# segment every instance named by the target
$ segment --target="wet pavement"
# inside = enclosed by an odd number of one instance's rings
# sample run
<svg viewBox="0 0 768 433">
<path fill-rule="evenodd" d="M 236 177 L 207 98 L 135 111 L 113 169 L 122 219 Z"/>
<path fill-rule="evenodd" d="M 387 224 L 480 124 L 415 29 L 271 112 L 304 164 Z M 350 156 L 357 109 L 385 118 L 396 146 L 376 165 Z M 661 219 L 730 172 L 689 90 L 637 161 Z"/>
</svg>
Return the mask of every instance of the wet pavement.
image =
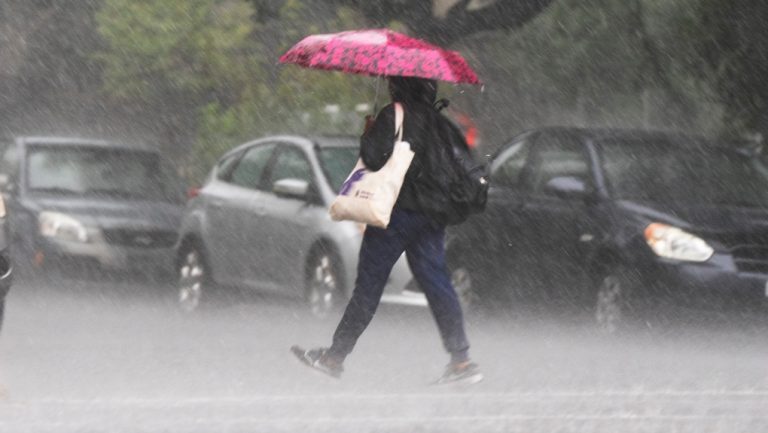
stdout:
<svg viewBox="0 0 768 433">
<path fill-rule="evenodd" d="M 423 308 L 383 305 L 347 363 L 341 381 L 313 372 L 292 359 L 288 349 L 293 344 L 328 345 L 338 314 L 327 320 L 313 319 L 298 301 L 270 296 L 238 296 L 210 304 L 192 316 L 176 310 L 170 288 L 159 284 L 96 282 L 82 284 L 69 281 L 59 284 L 17 284 L 9 295 L 0 342 L 0 432 L 405 432 L 768 432 L 768 327 L 745 320 L 731 322 L 703 320 L 635 330 L 614 338 L 598 334 L 584 318 L 516 309 L 507 315 L 499 312 L 470 315 L 468 329 L 473 355 L 487 379 L 472 387 L 430 385 L 447 362 L 430 314 Z"/>
</svg>

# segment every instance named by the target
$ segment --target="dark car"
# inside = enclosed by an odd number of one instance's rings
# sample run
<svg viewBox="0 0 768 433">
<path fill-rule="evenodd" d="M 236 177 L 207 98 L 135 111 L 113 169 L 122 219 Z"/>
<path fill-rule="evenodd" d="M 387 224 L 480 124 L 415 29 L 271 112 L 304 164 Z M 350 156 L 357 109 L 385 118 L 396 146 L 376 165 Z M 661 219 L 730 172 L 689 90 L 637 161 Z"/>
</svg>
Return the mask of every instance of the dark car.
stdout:
<svg viewBox="0 0 768 433">
<path fill-rule="evenodd" d="M 0 163 L 0 182 L 9 210 L 15 262 L 35 276 L 47 271 L 100 270 L 138 272 L 158 277 L 173 270 L 173 250 L 184 204 L 183 186 L 156 150 L 97 140 L 55 137 L 18 137 L 5 144 Z"/>
<path fill-rule="evenodd" d="M 223 155 L 213 169 L 198 196 L 188 203 L 180 232 L 177 261 L 180 306 L 187 311 L 195 310 L 200 302 L 211 295 L 210 286 L 216 285 L 272 291 L 285 295 L 304 298 L 315 315 L 322 317 L 349 297 L 353 288 L 359 250 L 365 226 L 349 221 L 332 221 L 327 210 L 359 156 L 359 140 L 350 136 L 326 136 L 308 137 L 291 135 L 264 137 L 241 145 Z M 395 265 L 384 293 L 383 302 L 426 306 L 426 298 L 416 287 L 403 256 Z"/>
<path fill-rule="evenodd" d="M 512 295 L 568 303 L 587 302 L 601 327 L 613 332 L 630 311 L 652 312 L 642 307 L 665 305 L 700 308 L 721 308 L 726 305 L 762 308 L 768 292 L 768 170 L 750 150 L 732 143 L 721 143 L 675 133 L 567 128 L 545 128 L 520 134 L 494 154 L 487 211 L 451 231 L 449 253 L 454 281 L 465 301 L 506 298 Z"/>
</svg>

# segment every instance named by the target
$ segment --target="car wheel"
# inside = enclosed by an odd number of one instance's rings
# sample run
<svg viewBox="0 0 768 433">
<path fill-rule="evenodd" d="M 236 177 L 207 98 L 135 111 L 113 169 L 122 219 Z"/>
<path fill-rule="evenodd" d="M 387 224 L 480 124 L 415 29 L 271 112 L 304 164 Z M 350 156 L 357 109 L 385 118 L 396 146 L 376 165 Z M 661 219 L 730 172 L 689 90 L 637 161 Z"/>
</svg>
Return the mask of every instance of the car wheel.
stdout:
<svg viewBox="0 0 768 433">
<path fill-rule="evenodd" d="M 479 302 L 479 298 L 477 294 L 477 280 L 470 269 L 463 265 L 457 265 L 451 269 L 451 282 L 457 295 L 463 310 L 467 311 L 477 306 Z"/>
<path fill-rule="evenodd" d="M 177 267 L 178 283 L 177 300 L 181 309 L 186 312 L 191 312 L 197 309 L 206 294 L 205 292 L 210 288 L 210 281 L 207 268 L 204 257 L 200 250 L 195 246 L 190 246 L 185 248 L 179 258 Z"/>
<path fill-rule="evenodd" d="M 341 263 L 337 256 L 326 248 L 318 248 L 314 254 L 312 254 L 307 266 L 306 299 L 311 312 L 315 317 L 322 318 L 327 317 L 339 304 L 344 292 L 341 268 Z"/>
<path fill-rule="evenodd" d="M 598 328 L 605 333 L 612 334 L 616 333 L 624 328 L 628 322 L 629 314 L 631 310 L 631 298 L 633 294 L 633 288 L 634 284 L 630 274 L 625 268 L 619 267 L 605 275 L 600 282 L 597 292 L 597 297 L 595 305 L 595 318 Z"/>
</svg>

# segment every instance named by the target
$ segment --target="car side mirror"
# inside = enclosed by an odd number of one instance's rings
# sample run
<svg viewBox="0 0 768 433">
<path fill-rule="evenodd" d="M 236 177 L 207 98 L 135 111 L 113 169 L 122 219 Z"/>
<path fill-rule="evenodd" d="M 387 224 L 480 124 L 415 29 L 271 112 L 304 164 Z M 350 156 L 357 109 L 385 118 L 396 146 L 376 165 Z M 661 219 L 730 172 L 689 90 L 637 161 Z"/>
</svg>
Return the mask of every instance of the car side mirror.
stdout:
<svg viewBox="0 0 768 433">
<path fill-rule="evenodd" d="M 273 192 L 280 196 L 301 199 L 307 199 L 311 185 L 307 181 L 298 179 L 287 178 L 278 180 L 273 185 Z"/>
<path fill-rule="evenodd" d="M 589 193 L 588 189 L 584 180 L 573 176 L 560 176 L 551 179 L 546 183 L 545 188 L 547 192 L 556 196 L 562 199 L 585 199 Z"/>
</svg>

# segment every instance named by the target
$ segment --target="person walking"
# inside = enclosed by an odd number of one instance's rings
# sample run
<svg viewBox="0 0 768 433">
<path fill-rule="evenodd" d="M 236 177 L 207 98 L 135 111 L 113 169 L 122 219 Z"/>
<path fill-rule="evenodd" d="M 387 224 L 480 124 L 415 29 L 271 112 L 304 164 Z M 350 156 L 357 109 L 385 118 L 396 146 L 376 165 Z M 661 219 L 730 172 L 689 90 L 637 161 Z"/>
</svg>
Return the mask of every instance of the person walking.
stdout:
<svg viewBox="0 0 768 433">
<path fill-rule="evenodd" d="M 437 92 L 437 81 L 426 79 L 394 76 L 389 78 L 389 91 L 393 103 L 383 108 L 362 135 L 360 153 L 365 165 L 372 170 L 378 170 L 385 164 L 392 152 L 395 139 L 395 102 L 402 104 L 404 113 L 403 128 L 403 140 L 409 142 L 415 155 L 406 175 L 387 228 L 367 226 L 360 249 L 355 288 L 334 334 L 331 346 L 306 350 L 296 345 L 290 349 L 302 362 L 333 377 L 340 377 L 343 371 L 343 363 L 374 316 L 390 273 L 395 263 L 404 251 L 412 273 L 425 295 L 442 339 L 443 346 L 450 355 L 450 361 L 437 383 L 475 383 L 481 381 L 483 377 L 477 364 L 471 361 L 461 305 L 450 280 L 446 262 L 444 236 L 449 209 L 440 209 L 435 203 L 447 202 L 434 194 L 445 194 L 439 186 L 443 171 L 450 168 L 437 165 L 436 152 L 446 131 L 450 131 L 466 146 L 463 137 L 435 107 Z"/>
</svg>

